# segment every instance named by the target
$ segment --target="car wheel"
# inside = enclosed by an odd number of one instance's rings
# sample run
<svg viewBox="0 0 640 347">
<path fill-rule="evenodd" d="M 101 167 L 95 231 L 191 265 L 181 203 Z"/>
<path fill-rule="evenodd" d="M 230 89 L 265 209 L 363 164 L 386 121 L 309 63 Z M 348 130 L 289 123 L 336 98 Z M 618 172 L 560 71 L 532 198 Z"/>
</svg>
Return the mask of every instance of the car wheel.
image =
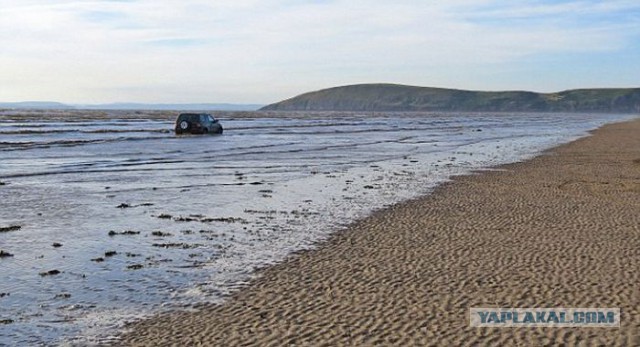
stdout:
<svg viewBox="0 0 640 347">
<path fill-rule="evenodd" d="M 207 134 L 208 132 L 208 128 L 203 128 L 202 131 L 203 134 Z"/>
<path fill-rule="evenodd" d="M 181 121 L 179 125 L 182 130 L 186 130 L 189 129 L 190 125 L 189 122 L 185 121 Z"/>
</svg>

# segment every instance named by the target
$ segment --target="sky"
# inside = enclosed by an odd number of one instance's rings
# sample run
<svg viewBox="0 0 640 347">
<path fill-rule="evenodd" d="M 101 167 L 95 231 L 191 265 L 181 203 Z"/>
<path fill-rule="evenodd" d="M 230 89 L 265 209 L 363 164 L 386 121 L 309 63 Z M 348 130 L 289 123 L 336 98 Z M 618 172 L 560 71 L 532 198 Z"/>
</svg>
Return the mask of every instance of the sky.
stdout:
<svg viewBox="0 0 640 347">
<path fill-rule="evenodd" d="M 183 103 L 214 102 L 267 104 L 310 91 L 337 86 L 364 83 L 393 83 L 421 86 L 481 90 L 525 90 L 551 92 L 577 88 L 608 87 L 640 87 L 640 0 L 499 1 L 487 0 L 116 0 L 77 1 L 33 0 L 0 0 L 0 102 L 47 100 L 71 103 L 142 102 L 147 103 Z"/>
</svg>

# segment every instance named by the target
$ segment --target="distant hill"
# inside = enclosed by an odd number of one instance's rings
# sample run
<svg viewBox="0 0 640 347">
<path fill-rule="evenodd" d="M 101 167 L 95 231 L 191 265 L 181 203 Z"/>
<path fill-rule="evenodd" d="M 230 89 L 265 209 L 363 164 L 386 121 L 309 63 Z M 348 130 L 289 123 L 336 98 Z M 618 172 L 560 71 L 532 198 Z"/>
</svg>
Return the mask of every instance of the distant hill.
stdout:
<svg viewBox="0 0 640 347">
<path fill-rule="evenodd" d="M 217 103 L 177 104 L 155 104 L 133 103 L 86 104 L 74 104 L 70 105 L 56 102 L 20 102 L 4 103 L 0 102 L 0 108 L 9 109 L 77 109 L 100 110 L 163 110 L 186 111 L 255 111 L 263 105 L 253 104 L 239 104 Z"/>
<path fill-rule="evenodd" d="M 264 105 L 252 104 L 240 104 L 218 103 L 205 103 L 183 104 L 155 104 L 133 103 L 111 103 L 109 104 L 85 105 L 73 105 L 77 108 L 84 109 L 126 110 L 169 110 L 192 111 L 204 111 L 208 110 L 227 111 L 255 111 Z"/>
<path fill-rule="evenodd" d="M 468 111 L 519 112 L 571 112 L 636 113 L 640 112 L 640 88 L 616 89 L 582 89 L 570 90 L 554 93 L 539 93 L 524 91 L 513 91 L 491 92 L 421 87 L 391 84 L 361 84 L 326 89 L 303 94 L 286 100 L 265 106 L 260 110 L 297 111 Z"/>
<path fill-rule="evenodd" d="M 0 102 L 0 108 L 9 109 L 73 109 L 74 107 L 69 105 L 61 104 L 63 103 L 44 101 L 28 101 L 24 102 L 8 102 L 4 103 Z"/>
</svg>

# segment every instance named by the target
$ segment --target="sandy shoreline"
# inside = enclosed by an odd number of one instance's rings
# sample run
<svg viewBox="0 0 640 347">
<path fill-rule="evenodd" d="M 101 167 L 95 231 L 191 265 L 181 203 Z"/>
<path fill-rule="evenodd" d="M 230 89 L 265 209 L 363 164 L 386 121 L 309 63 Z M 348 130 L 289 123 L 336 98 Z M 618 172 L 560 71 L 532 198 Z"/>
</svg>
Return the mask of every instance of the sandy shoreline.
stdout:
<svg viewBox="0 0 640 347">
<path fill-rule="evenodd" d="M 264 270 L 260 277 L 221 306 L 207 307 L 196 313 L 171 313 L 136 323 L 119 344 L 140 346 L 174 345 L 209 346 L 258 345 L 264 346 L 293 345 L 307 346 L 364 345 L 544 345 L 563 343 L 567 345 L 640 345 L 640 214 L 640 120 L 604 126 L 592 136 L 559 147 L 530 161 L 503 166 L 501 170 L 457 178 L 437 189 L 434 194 L 391 207 L 354 224 L 346 231 L 335 235 L 316 250 L 293 255 L 285 262 Z M 469 327 L 469 307 L 619 307 L 622 311 L 622 326 L 618 329 L 590 328 L 522 328 L 482 329 Z"/>
</svg>

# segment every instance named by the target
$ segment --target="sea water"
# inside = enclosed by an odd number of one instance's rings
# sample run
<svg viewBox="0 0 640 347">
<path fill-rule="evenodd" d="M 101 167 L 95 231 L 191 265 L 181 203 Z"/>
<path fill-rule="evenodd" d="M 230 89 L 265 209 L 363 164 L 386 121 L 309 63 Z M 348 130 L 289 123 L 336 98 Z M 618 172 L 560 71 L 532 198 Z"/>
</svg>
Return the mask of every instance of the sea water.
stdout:
<svg viewBox="0 0 640 347">
<path fill-rule="evenodd" d="M 173 119 L 148 119 L 144 117 L 63 117 L 26 117 L 0 113 L 0 227 L 19 226 L 18 230 L 0 232 L 0 249 L 13 255 L 0 260 L 0 345 L 85 345 L 108 341 L 125 323 L 163 310 L 190 309 L 196 304 L 220 302 L 232 291 L 242 287 L 259 268 L 278 262 L 294 251 L 312 248 L 332 233 L 380 208 L 425 194 L 453 176 L 530 158 L 553 146 L 579 138 L 602 124 L 634 118 L 622 115 L 548 114 L 406 114 L 388 113 L 339 115 L 326 114 L 265 117 L 260 112 L 250 117 L 221 119 L 226 132 L 220 136 L 176 136 L 172 133 Z"/>
</svg>

